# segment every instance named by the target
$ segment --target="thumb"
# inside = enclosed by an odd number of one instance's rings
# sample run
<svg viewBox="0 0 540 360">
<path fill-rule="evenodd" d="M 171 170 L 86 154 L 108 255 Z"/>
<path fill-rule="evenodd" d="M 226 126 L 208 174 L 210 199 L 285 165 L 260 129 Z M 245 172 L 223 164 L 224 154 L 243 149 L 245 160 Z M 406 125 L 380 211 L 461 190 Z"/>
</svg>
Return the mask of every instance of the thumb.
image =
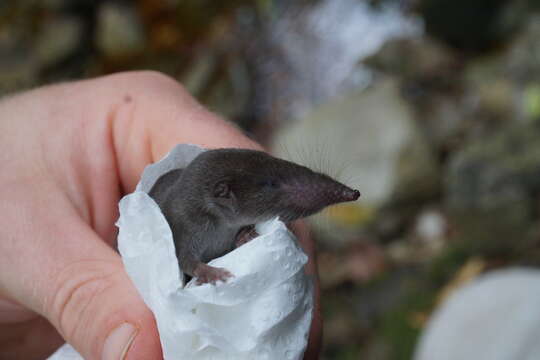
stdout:
<svg viewBox="0 0 540 360">
<path fill-rule="evenodd" d="M 30 307 L 44 316 L 51 322 L 67 342 L 71 344 L 85 359 L 119 360 L 124 359 L 162 359 L 162 354 L 157 329 L 153 315 L 144 303 L 124 270 L 120 257 L 93 232 L 87 225 L 81 222 L 77 225 L 62 225 L 62 234 L 47 234 L 63 241 L 49 241 L 47 248 L 41 247 L 39 256 L 26 255 L 38 262 L 24 270 L 30 278 L 39 279 L 34 287 L 25 295 Z M 74 235 L 72 239 L 66 239 L 66 234 Z M 34 269 L 39 269 L 38 273 L 30 274 Z"/>
</svg>

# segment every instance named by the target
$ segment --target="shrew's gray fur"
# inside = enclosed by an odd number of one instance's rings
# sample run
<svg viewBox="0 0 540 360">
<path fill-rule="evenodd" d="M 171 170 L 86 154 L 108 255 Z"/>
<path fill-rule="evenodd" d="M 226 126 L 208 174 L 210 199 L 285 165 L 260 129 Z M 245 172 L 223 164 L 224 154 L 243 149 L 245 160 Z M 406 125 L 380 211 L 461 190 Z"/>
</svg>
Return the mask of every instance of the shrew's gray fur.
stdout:
<svg viewBox="0 0 540 360">
<path fill-rule="evenodd" d="M 253 236 L 253 227 L 255 223 L 271 219 L 277 216 L 283 221 L 287 222 L 316 213 L 328 205 L 346 201 L 356 200 L 360 195 L 358 191 L 351 189 L 327 176 L 291 162 L 273 157 L 263 152 L 243 149 L 217 149 L 204 152 L 197 156 L 186 168 L 173 170 L 160 177 L 149 193 L 160 207 L 172 230 L 177 255 L 182 271 L 190 276 L 195 276 L 200 283 L 225 280 L 232 275 L 225 269 L 211 267 L 205 263 L 230 251 Z"/>
</svg>

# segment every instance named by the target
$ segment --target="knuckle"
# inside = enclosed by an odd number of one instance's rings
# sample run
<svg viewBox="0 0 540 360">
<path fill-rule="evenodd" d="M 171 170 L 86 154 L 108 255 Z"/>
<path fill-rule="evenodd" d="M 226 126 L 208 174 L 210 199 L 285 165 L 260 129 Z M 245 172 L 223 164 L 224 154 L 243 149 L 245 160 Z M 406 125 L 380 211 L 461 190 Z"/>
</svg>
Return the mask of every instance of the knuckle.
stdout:
<svg viewBox="0 0 540 360">
<path fill-rule="evenodd" d="M 185 90 L 181 84 L 177 80 L 170 76 L 166 74 L 157 71 L 149 70 L 142 71 L 136 71 L 121 73 L 117 75 L 126 79 L 128 83 L 138 84 L 137 85 L 143 88 L 158 88 L 171 89 L 177 92 L 185 92 Z"/>
<path fill-rule="evenodd" d="M 170 83 L 176 84 L 178 83 L 175 79 L 168 75 L 164 73 L 158 71 L 150 70 L 145 70 L 141 71 L 135 71 L 126 74 L 135 78 L 139 81 L 144 82 L 148 82 L 160 84 L 164 83 L 167 84 L 172 84 Z"/>
<path fill-rule="evenodd" d="M 71 338 L 79 331 L 86 329 L 88 324 L 93 321 L 95 308 L 92 304 L 97 304 L 100 296 L 114 285 L 114 276 L 112 271 L 103 271 L 107 268 L 102 261 L 83 261 L 66 266 L 58 275 L 55 280 L 55 288 L 48 313 L 51 314 L 51 320 L 58 330 L 64 337 Z"/>
</svg>

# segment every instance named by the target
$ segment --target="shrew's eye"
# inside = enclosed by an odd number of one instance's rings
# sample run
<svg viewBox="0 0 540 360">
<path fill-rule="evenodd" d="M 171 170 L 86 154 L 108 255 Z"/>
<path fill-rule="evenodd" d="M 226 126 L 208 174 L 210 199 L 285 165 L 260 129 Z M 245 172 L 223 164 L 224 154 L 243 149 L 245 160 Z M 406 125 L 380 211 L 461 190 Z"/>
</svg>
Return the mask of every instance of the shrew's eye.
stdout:
<svg viewBox="0 0 540 360">
<path fill-rule="evenodd" d="M 268 178 L 268 179 L 261 180 L 258 184 L 259 186 L 269 188 L 278 188 L 279 186 L 279 184 L 277 180 L 272 178 Z"/>
</svg>

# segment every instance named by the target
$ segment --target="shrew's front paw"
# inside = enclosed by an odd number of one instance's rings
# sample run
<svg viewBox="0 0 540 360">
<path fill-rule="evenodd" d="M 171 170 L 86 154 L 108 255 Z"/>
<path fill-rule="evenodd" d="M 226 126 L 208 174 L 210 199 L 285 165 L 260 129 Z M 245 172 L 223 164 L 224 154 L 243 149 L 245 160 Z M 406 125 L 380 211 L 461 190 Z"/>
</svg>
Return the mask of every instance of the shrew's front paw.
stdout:
<svg viewBox="0 0 540 360">
<path fill-rule="evenodd" d="M 230 272 L 223 268 L 214 267 L 201 263 L 195 268 L 194 275 L 197 279 L 197 284 L 200 285 L 206 283 L 210 283 L 214 284 L 218 281 L 226 282 L 227 279 L 233 277 L 233 276 Z"/>
<path fill-rule="evenodd" d="M 250 241 L 259 235 L 255 229 L 255 228 L 252 224 L 251 226 L 247 226 L 242 228 L 236 236 L 236 240 L 235 245 L 237 249 L 239 247 Z"/>
</svg>

